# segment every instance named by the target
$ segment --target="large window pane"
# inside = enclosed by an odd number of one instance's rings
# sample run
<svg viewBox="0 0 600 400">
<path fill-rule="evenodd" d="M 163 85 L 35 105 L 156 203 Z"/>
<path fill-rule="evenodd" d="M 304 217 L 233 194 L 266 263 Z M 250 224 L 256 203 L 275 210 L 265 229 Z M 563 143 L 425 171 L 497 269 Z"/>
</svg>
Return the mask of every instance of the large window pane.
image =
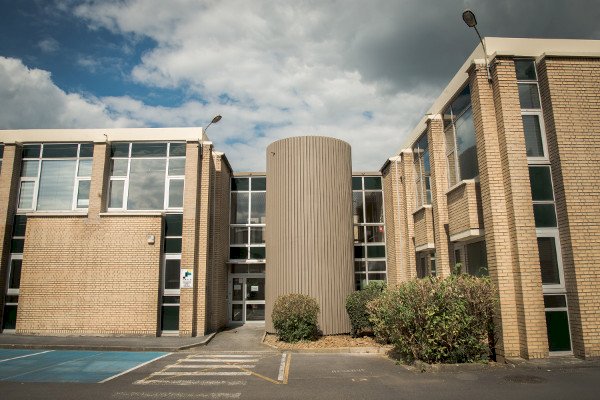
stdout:
<svg viewBox="0 0 600 400">
<path fill-rule="evenodd" d="M 366 227 L 367 237 L 367 242 L 384 242 L 384 226 L 368 226 Z"/>
<path fill-rule="evenodd" d="M 385 246 L 367 246 L 367 256 L 370 258 L 381 258 L 385 257 Z"/>
<path fill-rule="evenodd" d="M 530 182 L 532 195 L 532 199 L 535 201 L 553 201 L 553 190 L 551 178 L 550 167 L 548 166 L 542 166 L 540 167 L 529 167 Z"/>
<path fill-rule="evenodd" d="M 381 190 L 381 178 L 379 177 L 365 177 L 364 180 L 364 189 L 367 190 Z"/>
<path fill-rule="evenodd" d="M 265 304 L 247 304 L 246 307 L 246 321 L 264 321 L 265 317 Z"/>
<path fill-rule="evenodd" d="M 542 134 L 540 124 L 539 115 L 522 115 L 523 123 L 523 127 L 524 131 L 526 148 L 526 152 L 528 157 L 544 157 L 544 151 L 542 139 Z"/>
<path fill-rule="evenodd" d="M 254 193 L 255 192 L 251 193 L 251 197 L 252 195 L 251 208 L 250 223 L 265 223 L 265 218 L 266 196 L 266 192 L 262 192 Z"/>
<path fill-rule="evenodd" d="M 178 254 L 182 252 L 182 239 L 180 238 L 166 238 L 164 242 L 164 251 L 165 253 L 174 254 Z"/>
<path fill-rule="evenodd" d="M 263 227 L 254 227 L 250 228 L 250 244 L 263 244 L 265 243 L 264 232 L 265 228 Z"/>
<path fill-rule="evenodd" d="M 160 210 L 164 208 L 165 175 L 166 163 L 166 159 L 131 159 L 129 179 L 129 187 L 127 203 L 128 210 Z"/>
<path fill-rule="evenodd" d="M 456 140 L 458 151 L 458 158 L 461 180 L 470 179 L 475 178 L 478 174 L 478 165 L 476 144 L 475 133 L 475 129 L 472 117 L 472 110 L 470 107 L 461 117 L 457 119 L 455 124 L 456 136 Z"/>
<path fill-rule="evenodd" d="M 259 191 L 266 190 L 266 178 L 262 177 L 253 177 L 251 182 L 252 186 L 252 191 Z"/>
<path fill-rule="evenodd" d="M 78 144 L 45 144 L 43 148 L 42 158 L 73 158 L 77 157 Z"/>
<path fill-rule="evenodd" d="M 180 260 L 166 260 L 165 270 L 164 285 L 165 289 L 180 289 Z"/>
<path fill-rule="evenodd" d="M 89 206 L 90 183 L 90 180 L 81 180 L 78 182 L 78 186 L 77 199 L 76 208 L 88 208 Z"/>
<path fill-rule="evenodd" d="M 376 223 L 383 222 L 383 199 L 382 192 L 365 192 L 365 199 L 366 223 Z"/>
<path fill-rule="evenodd" d="M 168 207 L 173 208 L 178 208 L 183 207 L 183 202 L 184 180 L 182 179 L 169 179 L 169 192 Z"/>
<path fill-rule="evenodd" d="M 363 196 L 362 192 L 353 192 L 353 222 L 354 224 L 359 223 L 363 223 L 364 221 L 363 208 Z"/>
<path fill-rule="evenodd" d="M 123 208 L 123 203 L 124 181 L 122 180 L 111 180 L 110 185 L 109 204 L 109 208 Z"/>
<path fill-rule="evenodd" d="M 352 189 L 355 190 L 362 190 L 362 177 L 352 177 Z"/>
<path fill-rule="evenodd" d="M 39 158 L 41 149 L 41 145 L 37 144 L 24 144 L 22 150 L 22 158 Z"/>
<path fill-rule="evenodd" d="M 129 157 L 129 143 L 112 143 L 111 146 L 111 157 Z"/>
<path fill-rule="evenodd" d="M 92 160 L 81 160 L 80 162 L 79 160 L 78 176 L 81 177 L 89 177 L 91 176 L 92 166 Z"/>
<path fill-rule="evenodd" d="M 535 64 L 533 60 L 523 59 L 519 60 L 515 60 L 515 64 L 516 74 L 517 80 L 536 80 Z"/>
<path fill-rule="evenodd" d="M 555 211 L 554 204 L 533 204 L 534 212 L 535 226 L 539 228 L 546 227 L 556 227 L 557 225 L 556 216 Z"/>
<path fill-rule="evenodd" d="M 185 156 L 186 154 L 186 143 L 170 143 L 170 151 L 169 155 L 170 157 L 181 156 Z"/>
<path fill-rule="evenodd" d="M 261 260 L 266 258 L 266 251 L 265 247 L 250 247 L 249 250 L 250 255 L 249 259 L 256 259 Z"/>
<path fill-rule="evenodd" d="M 248 228 L 246 227 L 231 227 L 230 232 L 230 244 L 248 244 Z"/>
<path fill-rule="evenodd" d="M 80 151 L 79 156 L 82 157 L 93 157 L 93 151 L 94 147 L 93 143 L 82 143 L 80 146 Z"/>
<path fill-rule="evenodd" d="M 537 237 L 538 246 L 542 280 L 542 284 L 561 284 L 560 279 L 558 262 L 556 248 L 555 237 Z"/>
<path fill-rule="evenodd" d="M 56 160 L 46 161 L 42 162 L 37 208 L 39 210 L 71 210 L 73 199 L 76 160 L 71 160 L 60 161 Z"/>
<path fill-rule="evenodd" d="M 248 248 L 246 247 L 230 247 L 230 259 L 234 260 L 235 259 L 247 259 L 248 253 Z"/>
<path fill-rule="evenodd" d="M 17 311 L 17 305 L 5 305 L 4 307 L 3 322 L 2 327 L 6 330 L 11 329 L 15 329 L 16 327 Z"/>
<path fill-rule="evenodd" d="M 248 191 L 249 189 L 249 178 L 233 178 L 231 182 L 231 190 L 236 191 Z"/>
<path fill-rule="evenodd" d="M 537 84 L 518 84 L 518 89 L 519 95 L 520 105 L 522 109 L 540 109 L 540 101 L 538 92 L 538 88 Z"/>
<path fill-rule="evenodd" d="M 182 230 L 183 218 L 182 214 L 165 214 L 165 236 L 182 236 Z"/>
<path fill-rule="evenodd" d="M 485 241 L 481 241 L 479 242 L 473 243 L 466 245 L 467 261 L 467 271 L 470 275 L 479 276 L 488 276 L 487 257 L 486 250 Z"/>
<path fill-rule="evenodd" d="M 127 174 L 128 163 L 128 159 L 112 159 L 111 162 L 111 176 L 126 176 Z"/>
<path fill-rule="evenodd" d="M 179 312 L 180 306 L 163 306 L 161 316 L 161 326 L 163 331 L 177 331 L 179 328 Z"/>
<path fill-rule="evenodd" d="M 131 157 L 167 157 L 167 143 L 157 143 L 137 142 L 133 142 L 131 152 Z"/>
<path fill-rule="evenodd" d="M 30 181 L 21 182 L 20 193 L 18 208 L 25 209 L 31 209 L 33 201 L 33 195 L 35 183 Z"/>
<path fill-rule="evenodd" d="M 20 286 L 21 272 L 22 264 L 22 260 L 18 259 L 13 259 L 11 263 L 11 267 L 9 281 L 9 289 L 18 289 Z"/>
<path fill-rule="evenodd" d="M 173 176 L 176 175 L 184 175 L 185 165 L 185 159 L 183 158 L 176 158 L 174 159 L 169 159 L 169 175 Z"/>
<path fill-rule="evenodd" d="M 231 195 L 231 224 L 248 224 L 249 200 L 249 193 L 237 193 L 233 192 Z"/>
<path fill-rule="evenodd" d="M 22 169 L 21 174 L 22 177 L 37 177 L 38 174 L 39 162 L 38 160 L 30 160 L 28 161 L 23 161 Z"/>
<path fill-rule="evenodd" d="M 549 351 L 567 351 L 571 350 L 569 324 L 567 311 L 546 311 L 546 322 L 549 347 Z"/>
<path fill-rule="evenodd" d="M 15 215 L 13 227 L 13 236 L 25 236 L 27 219 L 26 215 Z"/>
</svg>

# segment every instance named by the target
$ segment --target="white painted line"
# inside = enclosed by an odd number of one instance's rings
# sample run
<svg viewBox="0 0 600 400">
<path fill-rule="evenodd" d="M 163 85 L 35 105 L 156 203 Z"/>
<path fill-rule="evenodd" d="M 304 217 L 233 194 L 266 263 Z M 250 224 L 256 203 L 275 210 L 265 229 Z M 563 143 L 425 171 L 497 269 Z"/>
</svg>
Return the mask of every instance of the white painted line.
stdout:
<svg viewBox="0 0 600 400">
<path fill-rule="evenodd" d="M 217 363 L 222 363 L 224 362 L 233 363 L 259 362 L 259 359 L 212 359 L 200 358 L 197 358 L 193 359 L 180 359 L 179 362 L 192 363 L 200 362 Z"/>
<path fill-rule="evenodd" d="M 0 360 L 0 363 L 17 359 L 34 356 L 46 353 L 52 352 L 55 350 L 49 350 L 45 351 L 34 353 L 24 355 L 11 358 Z"/>
<path fill-rule="evenodd" d="M 176 398 L 186 399 L 191 398 L 208 398 L 212 399 L 227 398 L 239 398 L 241 395 L 241 393 L 188 393 L 166 392 L 163 393 L 159 392 L 154 393 L 152 392 L 117 392 L 112 395 L 112 397 L 136 398 L 149 398 L 153 399 Z"/>
<path fill-rule="evenodd" d="M 247 384 L 247 381 L 217 381 L 195 380 L 157 380 L 140 380 L 133 383 L 139 385 L 179 385 L 186 386 L 190 385 L 209 386 L 242 386 Z"/>
<path fill-rule="evenodd" d="M 247 376 L 252 374 L 249 372 L 217 372 L 187 372 L 183 371 L 179 372 L 174 371 L 172 372 L 156 372 L 151 374 L 151 376 L 243 376 L 241 375 Z"/>
<path fill-rule="evenodd" d="M 278 381 L 282 382 L 284 378 L 285 368 L 286 361 L 288 353 L 283 353 L 282 356 L 280 364 L 279 372 L 278 377 Z"/>
<path fill-rule="evenodd" d="M 202 358 L 206 357 L 207 358 L 216 358 L 214 359 L 221 358 L 249 358 L 256 357 L 256 355 L 241 355 L 243 354 L 235 355 L 231 354 L 225 355 L 220 355 L 205 354 L 201 355 L 189 356 L 188 359 Z"/>
<path fill-rule="evenodd" d="M 151 363 L 157 360 L 165 357 L 172 354 L 173 353 L 167 353 L 167 354 L 160 356 L 143 363 L 133 367 L 127 370 L 120 373 L 107 378 L 97 383 L 104 383 L 121 376 L 126 374 L 141 367 Z"/>
<path fill-rule="evenodd" d="M 255 368 L 255 364 L 242 365 L 238 364 L 232 365 L 212 365 L 204 364 L 188 365 L 175 364 L 165 367 L 168 368 L 192 368 L 203 369 L 207 368 L 214 369 L 222 369 L 243 368 Z"/>
</svg>

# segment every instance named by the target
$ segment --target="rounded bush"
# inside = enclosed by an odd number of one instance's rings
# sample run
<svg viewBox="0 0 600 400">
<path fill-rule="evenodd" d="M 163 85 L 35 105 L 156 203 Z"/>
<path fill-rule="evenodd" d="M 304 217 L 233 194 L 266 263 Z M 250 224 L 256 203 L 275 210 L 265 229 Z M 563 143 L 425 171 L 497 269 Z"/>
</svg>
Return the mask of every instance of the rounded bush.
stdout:
<svg viewBox="0 0 600 400">
<path fill-rule="evenodd" d="M 319 306 L 315 298 L 303 294 L 289 294 L 278 297 L 274 304 L 272 315 L 272 319 L 274 327 L 280 340 L 291 343 L 303 340 L 314 340 L 318 335 L 318 324 L 317 320 L 319 312 Z"/>
<path fill-rule="evenodd" d="M 370 315 L 367 308 L 367 304 L 378 297 L 383 291 L 385 287 L 385 282 L 380 282 L 376 281 L 370 283 L 365 287 L 362 290 L 351 293 L 347 298 L 346 303 L 346 310 L 349 316 L 352 328 L 352 336 L 356 337 L 362 334 L 373 332 L 373 328 L 369 320 Z"/>
<path fill-rule="evenodd" d="M 489 278 L 478 278 L 460 274 L 443 279 L 435 278 L 414 280 L 386 290 L 378 297 L 369 303 L 370 321 L 377 337 L 392 343 L 397 353 L 408 361 L 418 360 L 430 363 L 444 362 L 448 363 L 471 362 L 487 359 L 494 349 L 493 318 L 497 300 L 496 292 Z"/>
</svg>

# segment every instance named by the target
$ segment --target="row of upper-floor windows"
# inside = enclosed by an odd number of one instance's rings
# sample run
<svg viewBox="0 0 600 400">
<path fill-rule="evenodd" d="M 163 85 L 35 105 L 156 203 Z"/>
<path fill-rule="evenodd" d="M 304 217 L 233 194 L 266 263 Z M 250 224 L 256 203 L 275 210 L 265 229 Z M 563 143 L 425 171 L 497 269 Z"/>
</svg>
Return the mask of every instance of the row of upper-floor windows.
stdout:
<svg viewBox="0 0 600 400">
<path fill-rule="evenodd" d="M 110 149 L 110 169 L 108 197 L 107 201 L 109 210 L 181 210 L 183 206 L 183 197 L 186 144 L 182 142 L 136 142 L 132 143 L 112 143 Z M 86 210 L 89 204 L 94 143 L 43 143 L 22 145 L 22 158 L 20 182 L 17 202 L 19 211 L 55 211 Z"/>
</svg>

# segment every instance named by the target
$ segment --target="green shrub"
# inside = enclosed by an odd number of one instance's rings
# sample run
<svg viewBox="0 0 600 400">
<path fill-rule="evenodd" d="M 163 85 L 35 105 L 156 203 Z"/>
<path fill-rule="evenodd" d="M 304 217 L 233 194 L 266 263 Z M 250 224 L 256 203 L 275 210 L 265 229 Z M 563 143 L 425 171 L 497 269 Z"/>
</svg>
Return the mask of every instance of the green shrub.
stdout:
<svg viewBox="0 0 600 400">
<path fill-rule="evenodd" d="M 369 312 L 367 308 L 367 303 L 377 298 L 381 294 L 385 287 L 385 283 L 383 282 L 374 281 L 370 283 L 365 287 L 362 290 L 351 293 L 347 298 L 346 303 L 346 310 L 349 316 L 352 328 L 352 336 L 356 337 L 361 334 L 373 332 L 373 328 L 369 320 Z"/>
<path fill-rule="evenodd" d="M 318 332 L 317 319 L 319 311 L 319 306 L 316 300 L 308 295 L 300 294 L 288 294 L 278 297 L 274 304 L 272 315 L 272 319 L 274 327 L 280 340 L 293 343 L 302 340 L 312 340 L 316 339 Z"/>
<path fill-rule="evenodd" d="M 392 343 L 396 352 L 408 361 L 419 360 L 430 363 L 447 362 L 447 363 L 470 362 L 487 359 L 494 345 L 493 334 L 493 319 L 496 302 L 496 293 L 489 278 L 478 278 L 465 275 L 457 275 L 444 279 L 434 278 L 414 280 L 393 288 L 386 289 L 380 296 L 368 304 L 372 326 L 377 337 Z"/>
</svg>

